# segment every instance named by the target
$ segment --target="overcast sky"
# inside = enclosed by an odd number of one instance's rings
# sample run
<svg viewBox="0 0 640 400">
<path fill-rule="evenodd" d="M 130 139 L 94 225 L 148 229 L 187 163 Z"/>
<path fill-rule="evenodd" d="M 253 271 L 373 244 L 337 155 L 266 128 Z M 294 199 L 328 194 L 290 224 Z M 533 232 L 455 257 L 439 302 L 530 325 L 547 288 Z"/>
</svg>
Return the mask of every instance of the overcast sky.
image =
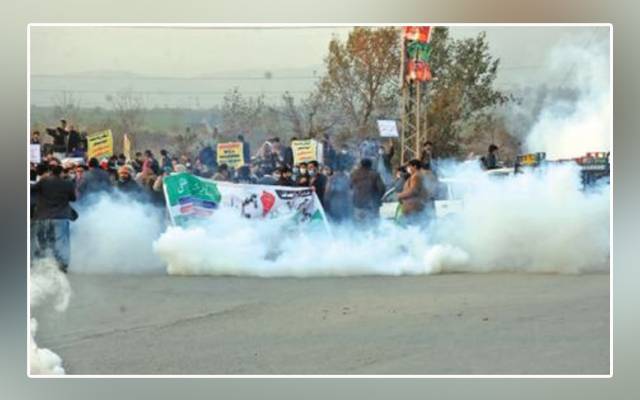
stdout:
<svg viewBox="0 0 640 400">
<path fill-rule="evenodd" d="M 147 76 L 176 77 L 234 76 L 234 72 L 253 72 L 258 76 L 272 70 L 275 77 L 307 76 L 322 65 L 330 39 L 334 36 L 346 38 L 351 27 L 279 28 L 207 28 L 53 27 L 31 27 L 31 75 L 83 74 L 91 72 L 106 76 L 106 72 L 120 71 Z M 451 35 L 456 38 L 472 36 L 486 30 L 492 54 L 502 59 L 498 84 L 505 87 L 524 82 L 555 81 L 566 75 L 561 73 L 557 77 L 541 76 L 545 71 L 546 56 L 558 43 L 568 42 L 588 44 L 594 42 L 608 44 L 608 27 L 451 27 Z M 301 88 L 301 83 L 283 79 L 267 88 L 287 90 L 288 84 L 295 90 Z M 32 88 L 37 91 L 49 83 L 44 80 L 32 81 Z M 79 82 L 68 81 L 65 87 L 70 90 L 81 89 Z M 61 84 L 57 83 L 46 90 L 58 90 Z"/>
</svg>

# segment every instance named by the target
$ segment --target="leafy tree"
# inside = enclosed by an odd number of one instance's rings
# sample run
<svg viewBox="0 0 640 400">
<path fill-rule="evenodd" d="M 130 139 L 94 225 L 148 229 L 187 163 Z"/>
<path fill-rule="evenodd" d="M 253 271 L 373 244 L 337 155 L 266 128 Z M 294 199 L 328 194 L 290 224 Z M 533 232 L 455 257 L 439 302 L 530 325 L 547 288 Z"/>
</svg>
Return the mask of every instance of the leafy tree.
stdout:
<svg viewBox="0 0 640 400">
<path fill-rule="evenodd" d="M 465 152 L 463 134 L 472 132 L 478 137 L 478 128 L 489 128 L 496 107 L 510 100 L 509 96 L 494 88 L 493 84 L 496 79 L 500 60 L 490 54 L 486 35 L 483 31 L 475 37 L 455 40 L 450 37 L 448 28 L 438 27 L 434 29 L 432 40 L 433 47 L 430 62 L 434 79 L 428 85 L 426 93 L 428 104 L 426 109 L 427 117 L 427 136 L 434 144 L 434 150 L 438 156 L 461 156 Z"/>
<path fill-rule="evenodd" d="M 422 92 L 427 105 L 424 109 L 427 117 L 427 136 L 433 143 L 438 156 L 460 156 L 464 154 L 466 144 L 465 135 L 472 133 L 482 136 L 479 127 L 488 125 L 497 106 L 511 100 L 506 94 L 494 88 L 494 82 L 497 76 L 499 60 L 491 55 L 485 33 L 472 38 L 454 39 L 450 37 L 448 28 L 436 27 L 433 32 L 430 64 L 434 78 Z M 380 117 L 401 119 L 401 102 L 400 77 L 401 55 L 400 29 L 396 28 L 369 28 L 355 27 L 345 42 L 335 38 L 329 43 L 329 53 L 325 60 L 326 71 L 312 97 L 325 99 L 338 122 L 334 128 L 351 137 L 364 137 L 376 131 L 375 120 Z"/>
<path fill-rule="evenodd" d="M 340 110 L 343 117 L 342 128 L 359 137 L 367 136 L 376 131 L 375 118 L 396 114 L 399 90 L 400 46 L 398 28 L 377 28 L 355 27 L 345 42 L 333 37 L 329 45 L 329 53 L 325 60 L 326 71 L 318 86 L 317 97 L 325 99 L 334 109 Z"/>
</svg>

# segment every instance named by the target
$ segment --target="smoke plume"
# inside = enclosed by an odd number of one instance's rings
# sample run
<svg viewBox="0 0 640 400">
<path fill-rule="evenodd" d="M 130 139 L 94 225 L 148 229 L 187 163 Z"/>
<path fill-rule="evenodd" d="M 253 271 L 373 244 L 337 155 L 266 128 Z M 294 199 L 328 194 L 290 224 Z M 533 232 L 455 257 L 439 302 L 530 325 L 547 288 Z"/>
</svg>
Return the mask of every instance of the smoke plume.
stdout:
<svg viewBox="0 0 640 400">
<path fill-rule="evenodd" d="M 88 273 L 145 273 L 163 271 L 163 265 L 152 251 L 152 243 L 164 231 L 164 221 L 163 210 L 140 198 L 128 196 L 118 193 L 104 193 L 78 206 L 79 218 L 71 224 L 71 259 L 69 270 L 73 272 Z"/>
<path fill-rule="evenodd" d="M 541 88 L 535 96 L 529 92 L 528 107 L 514 105 L 510 111 L 523 121 L 522 114 L 530 113 L 529 118 L 532 122 L 526 136 L 525 149 L 530 152 L 547 152 L 547 159 L 561 159 L 581 156 L 588 152 L 611 150 L 611 104 L 610 89 L 611 85 L 610 66 L 610 44 L 608 36 L 594 34 L 585 36 L 572 37 L 559 43 L 544 58 L 543 76 L 553 77 L 559 86 L 552 88 Z M 535 102 L 530 102 L 535 97 Z"/>
<path fill-rule="evenodd" d="M 67 308 L 71 294 L 71 289 L 65 275 L 59 271 L 57 263 L 50 257 L 33 261 L 30 272 L 30 304 L 32 309 L 41 308 L 43 312 L 63 312 Z M 36 318 L 31 318 L 30 325 L 29 356 L 30 374 L 60 375 L 65 373 L 61 358 L 51 350 L 44 348 L 39 348 L 35 340 L 38 325 Z M 53 310 L 49 309 L 52 304 Z"/>
</svg>

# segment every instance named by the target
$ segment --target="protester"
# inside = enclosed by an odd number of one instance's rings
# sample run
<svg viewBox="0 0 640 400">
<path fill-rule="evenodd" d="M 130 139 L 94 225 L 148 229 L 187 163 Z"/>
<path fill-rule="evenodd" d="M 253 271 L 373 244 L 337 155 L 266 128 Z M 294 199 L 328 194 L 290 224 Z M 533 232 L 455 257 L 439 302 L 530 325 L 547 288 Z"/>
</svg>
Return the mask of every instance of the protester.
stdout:
<svg viewBox="0 0 640 400">
<path fill-rule="evenodd" d="M 143 156 L 141 152 L 136 152 L 133 160 L 131 160 L 131 165 L 134 169 L 135 174 L 142 172 L 142 169 L 144 161 Z"/>
<path fill-rule="evenodd" d="M 488 154 L 481 159 L 483 165 L 485 169 L 489 170 L 498 168 L 497 154 L 498 148 L 495 144 L 491 144 L 488 148 Z"/>
<path fill-rule="evenodd" d="M 111 182 L 107 172 L 100 168 L 100 164 L 96 158 L 91 158 L 88 165 L 90 170 L 85 173 L 79 186 L 77 187 L 78 193 L 81 198 L 85 198 L 91 194 L 110 190 Z"/>
<path fill-rule="evenodd" d="M 160 163 L 160 167 L 163 171 L 164 170 L 168 168 L 173 168 L 172 161 L 172 159 L 170 158 L 166 149 L 161 149 L 160 153 L 161 155 Z"/>
<path fill-rule="evenodd" d="M 271 174 L 264 174 L 257 182 L 258 184 L 265 185 L 277 185 L 278 181 L 280 181 L 280 180 L 282 176 L 282 172 L 280 168 L 277 168 L 273 170 Z"/>
<path fill-rule="evenodd" d="M 295 186 L 295 183 L 292 178 L 292 171 L 288 167 L 284 166 L 279 169 L 280 174 L 280 178 L 277 180 L 276 185 L 281 186 Z"/>
<path fill-rule="evenodd" d="M 277 164 L 281 164 L 277 166 L 280 167 L 284 166 L 284 156 L 285 148 L 281 143 L 279 138 L 278 137 L 274 137 L 269 141 L 271 144 L 271 151 Z"/>
<path fill-rule="evenodd" d="M 69 234 L 69 221 L 76 219 L 78 215 L 69 204 L 77 199 L 72 181 L 61 178 L 63 167 L 56 164 L 51 170 L 51 175 L 44 177 L 34 184 L 31 189 L 37 196 L 37 201 L 35 213 L 35 220 L 36 256 L 44 256 L 47 251 L 51 251 L 61 270 L 66 273 L 70 259 Z"/>
<path fill-rule="evenodd" d="M 346 144 L 341 147 L 341 149 L 336 156 L 336 162 L 335 169 L 339 169 L 345 171 L 351 171 L 354 165 L 354 157 L 350 154 L 348 146 Z"/>
<path fill-rule="evenodd" d="M 249 163 L 251 159 L 251 155 L 250 144 L 248 141 L 246 141 L 243 135 L 238 135 L 237 139 L 242 143 L 243 154 L 244 162 Z"/>
<path fill-rule="evenodd" d="M 82 140 L 80 133 L 76 130 L 74 126 L 71 126 L 68 133 L 67 142 L 67 148 L 66 150 L 67 154 L 77 154 L 78 150 L 81 146 Z"/>
<path fill-rule="evenodd" d="M 328 178 L 325 193 L 325 207 L 328 216 L 333 222 L 340 223 L 350 220 L 352 212 L 352 201 L 349 176 L 341 169 L 337 168 Z"/>
<path fill-rule="evenodd" d="M 379 153 L 379 144 L 376 139 L 372 138 L 373 137 L 368 137 L 361 142 L 359 148 L 360 160 L 367 159 L 371 160 L 372 165 L 376 166 L 378 161 Z"/>
<path fill-rule="evenodd" d="M 424 167 L 429 166 L 431 166 L 432 161 L 433 157 L 433 145 L 431 141 L 425 141 L 420 155 L 420 160 L 422 164 Z"/>
<path fill-rule="evenodd" d="M 30 144 L 40 144 L 41 142 L 40 132 L 36 130 L 37 131 L 32 132 L 31 138 L 30 140 Z"/>
<path fill-rule="evenodd" d="M 307 170 L 307 163 L 303 162 L 301 162 L 298 166 L 298 172 L 297 177 L 295 181 L 296 182 L 296 186 L 309 186 L 310 178 L 310 177 Z"/>
<path fill-rule="evenodd" d="M 395 193 L 399 193 L 403 190 L 404 186 L 405 183 L 409 176 L 409 175 L 405 166 L 401 166 L 396 169 L 395 176 L 395 178 L 392 184 L 393 190 L 394 188 Z"/>
<path fill-rule="evenodd" d="M 293 168 L 294 164 L 294 157 L 292 145 L 293 141 L 296 141 L 297 139 L 296 137 L 292 137 L 288 146 L 285 147 L 283 157 L 283 161 L 285 165 L 289 168 Z"/>
<path fill-rule="evenodd" d="M 225 163 L 221 164 L 220 163 L 218 170 L 214 175 L 212 179 L 218 181 L 229 181 L 231 180 L 231 176 L 228 165 Z"/>
<path fill-rule="evenodd" d="M 402 221 L 407 224 L 419 224 L 422 222 L 421 218 L 423 215 L 429 195 L 424 184 L 422 169 L 422 160 L 414 159 L 407 164 L 407 170 L 409 177 L 405 183 L 403 190 L 397 196 L 400 203 L 402 214 Z"/>
<path fill-rule="evenodd" d="M 217 166 L 217 152 L 216 147 L 214 143 L 209 143 L 200 150 L 198 157 L 202 166 L 207 168 L 200 168 L 205 169 L 208 171 L 213 171 Z"/>
<path fill-rule="evenodd" d="M 149 149 L 145 150 L 145 160 L 143 164 L 143 170 L 144 168 L 148 168 L 154 173 L 152 174 L 158 175 L 160 172 L 160 167 L 158 162 L 154 157 L 153 153 Z"/>
<path fill-rule="evenodd" d="M 324 197 L 326 186 L 327 181 L 327 177 L 319 171 L 319 166 L 318 162 L 314 160 L 308 163 L 308 171 L 310 179 L 309 182 L 309 186 L 313 187 L 316 194 L 321 204 L 324 206 Z"/>
<path fill-rule="evenodd" d="M 47 128 L 46 130 L 47 134 L 53 138 L 53 151 L 57 153 L 66 153 L 67 147 L 67 136 L 68 138 L 67 121 L 63 119 L 60 122 L 60 126 L 54 129 Z"/>
<path fill-rule="evenodd" d="M 234 180 L 235 183 L 246 184 L 255 184 L 257 180 L 252 177 L 251 175 L 251 171 L 248 165 L 242 165 L 244 166 L 239 167 L 236 172 L 236 176 Z"/>
<path fill-rule="evenodd" d="M 336 167 L 337 155 L 336 151 L 331 141 L 331 138 L 329 134 L 324 134 L 322 142 L 323 150 L 323 164 L 333 169 Z"/>
<path fill-rule="evenodd" d="M 362 224 L 376 221 L 379 217 L 379 209 L 381 205 L 381 200 L 385 191 L 385 187 L 379 174 L 372 169 L 372 161 L 367 158 L 361 159 L 360 166 L 351 174 L 351 187 L 353 191 L 353 216 L 355 222 Z"/>
<path fill-rule="evenodd" d="M 117 189 L 123 193 L 137 196 L 141 195 L 143 192 L 142 188 L 132 179 L 132 174 L 130 166 L 121 166 L 118 170 L 118 179 L 116 183 Z"/>
</svg>

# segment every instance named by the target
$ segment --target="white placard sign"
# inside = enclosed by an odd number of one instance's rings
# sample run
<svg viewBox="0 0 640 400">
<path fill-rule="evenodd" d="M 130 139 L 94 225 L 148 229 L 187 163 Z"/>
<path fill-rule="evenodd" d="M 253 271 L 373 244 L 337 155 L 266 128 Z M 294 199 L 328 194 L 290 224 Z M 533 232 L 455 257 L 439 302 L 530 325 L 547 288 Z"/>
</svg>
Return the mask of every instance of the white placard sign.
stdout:
<svg viewBox="0 0 640 400">
<path fill-rule="evenodd" d="M 33 163 L 40 163 L 41 161 L 41 145 L 39 144 L 31 144 L 30 147 L 30 162 Z"/>
<path fill-rule="evenodd" d="M 379 120 L 377 121 L 379 132 L 381 137 L 399 137 L 398 129 L 397 128 L 397 124 L 395 120 Z"/>
</svg>

